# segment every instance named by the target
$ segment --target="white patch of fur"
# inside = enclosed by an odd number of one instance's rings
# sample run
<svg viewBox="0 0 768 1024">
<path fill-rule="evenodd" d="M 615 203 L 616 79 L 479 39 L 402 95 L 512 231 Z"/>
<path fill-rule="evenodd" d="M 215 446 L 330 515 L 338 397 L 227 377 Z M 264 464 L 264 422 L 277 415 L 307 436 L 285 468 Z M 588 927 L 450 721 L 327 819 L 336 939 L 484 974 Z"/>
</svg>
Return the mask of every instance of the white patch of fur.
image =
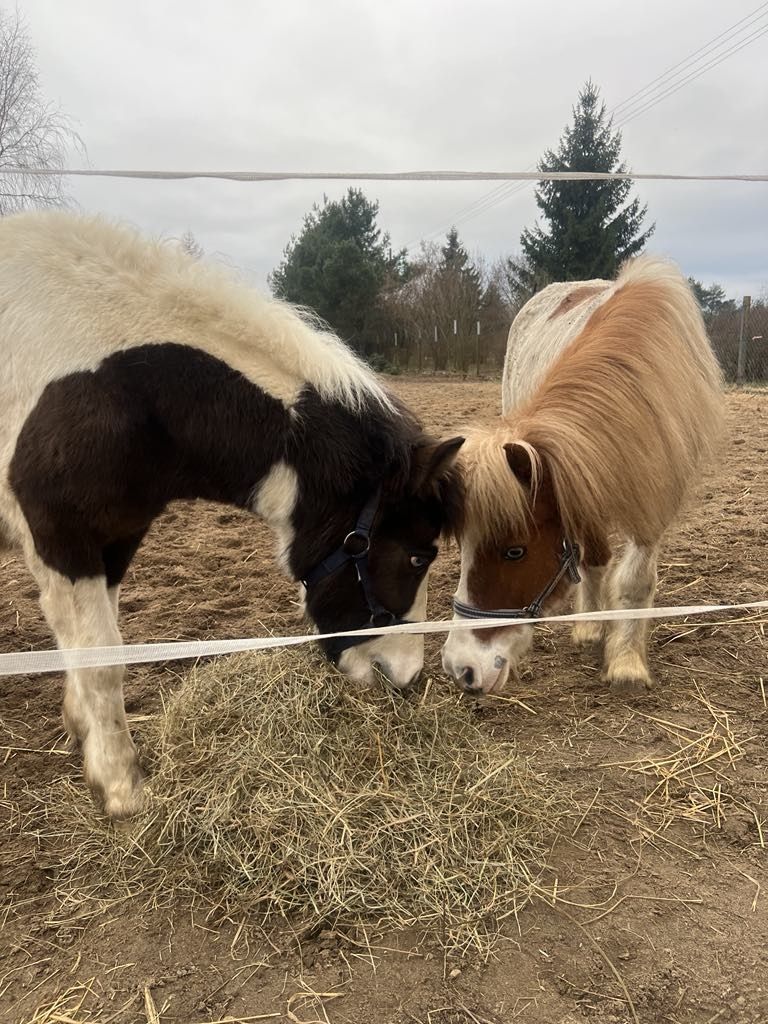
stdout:
<svg viewBox="0 0 768 1024">
<path fill-rule="evenodd" d="M 297 499 L 299 486 L 296 470 L 283 461 L 274 465 L 268 474 L 258 485 L 251 503 L 252 510 L 267 522 L 277 537 L 277 560 L 285 571 L 289 571 L 288 558 L 294 535 L 291 519 Z"/>
<path fill-rule="evenodd" d="M 612 296 L 620 283 L 595 280 L 551 284 L 533 296 L 516 315 L 509 332 L 502 379 L 502 414 L 506 415 L 535 392 L 552 362 L 580 333 L 595 310 Z M 586 298 L 568 311 L 553 317 L 555 311 L 571 292 L 586 288 L 604 289 Z"/>
<path fill-rule="evenodd" d="M 581 583 L 576 587 L 575 612 L 583 612 L 600 611 L 605 607 L 604 600 L 604 584 L 606 573 L 606 566 L 590 566 L 580 565 Z M 604 632 L 603 623 L 585 621 L 574 624 L 572 631 L 572 637 L 575 644 L 579 646 L 601 642 Z"/>
<path fill-rule="evenodd" d="M 305 311 L 259 294 L 223 268 L 190 258 L 175 245 L 147 240 L 134 230 L 96 217 L 84 217 L 60 211 L 22 213 L 0 221 L 0 305 L 4 320 L 15 328 L 2 339 L 35 367 L 38 379 L 50 380 L 75 368 L 91 368 L 109 353 L 138 345 L 173 341 L 195 346 L 228 362 L 256 384 L 291 405 L 304 385 L 311 384 L 326 398 L 356 406 L 365 395 L 389 401 L 373 373 L 339 339 Z"/>
<path fill-rule="evenodd" d="M 520 625 L 492 631 L 465 629 L 451 631 L 442 651 L 442 663 L 445 672 L 461 682 L 465 679 L 467 668 L 472 672 L 472 686 L 486 693 L 499 693 L 504 689 L 510 675 L 530 650 L 533 642 L 533 625 Z"/>
<path fill-rule="evenodd" d="M 641 692 L 651 683 L 647 665 L 647 649 L 649 626 L 648 620 L 619 620 L 606 625 L 604 678 L 611 684 L 618 684 L 618 688 Z M 655 596 L 657 581 L 657 567 L 658 547 L 648 548 L 628 542 L 624 550 L 611 566 L 609 589 L 609 607 L 616 608 L 652 607 Z"/>
<path fill-rule="evenodd" d="M 377 669 L 386 676 L 392 685 L 401 688 L 408 686 L 422 670 L 424 661 L 424 635 L 394 634 L 385 634 L 344 651 L 339 659 L 338 667 L 344 674 L 361 683 L 375 683 Z M 425 577 L 419 587 L 413 604 L 403 617 L 411 621 L 426 621 L 428 577 Z"/>
<path fill-rule="evenodd" d="M 88 784 L 103 799 L 106 814 L 119 819 L 134 814 L 141 805 L 141 778 L 135 749 L 126 720 L 123 697 L 123 665 L 69 671 L 66 678 L 63 712 L 65 726 L 72 741 L 81 743 L 85 778 Z M 117 588 L 108 589 L 104 577 L 78 580 L 74 583 L 46 567 L 35 557 L 30 562 L 40 587 L 40 604 L 60 648 L 108 646 L 118 645 L 122 642 L 115 615 Z"/>
<path fill-rule="evenodd" d="M 492 631 L 464 629 L 450 631 L 442 650 L 442 661 L 444 670 L 455 679 L 461 680 L 468 668 L 472 670 L 473 686 L 481 688 L 484 693 L 500 692 L 506 684 L 510 672 L 527 653 L 532 645 L 533 626 L 515 626 Z M 474 559 L 474 547 L 470 538 L 462 539 L 461 562 L 461 572 L 456 597 L 464 603 L 474 604 L 474 598 L 469 592 L 467 581 Z M 457 613 L 455 620 L 464 621 Z"/>
</svg>

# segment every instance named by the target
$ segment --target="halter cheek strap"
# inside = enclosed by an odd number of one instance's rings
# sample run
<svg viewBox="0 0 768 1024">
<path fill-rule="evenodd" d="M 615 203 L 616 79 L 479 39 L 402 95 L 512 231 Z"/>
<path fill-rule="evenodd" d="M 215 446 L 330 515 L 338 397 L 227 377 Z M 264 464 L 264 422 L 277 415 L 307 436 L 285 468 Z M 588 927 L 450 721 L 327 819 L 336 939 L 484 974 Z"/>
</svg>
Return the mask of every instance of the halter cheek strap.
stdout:
<svg viewBox="0 0 768 1024">
<path fill-rule="evenodd" d="M 537 618 L 541 615 L 542 607 L 566 575 L 575 584 L 580 582 L 581 578 L 578 568 L 580 557 L 580 547 L 563 538 L 558 570 L 539 595 L 525 608 L 484 610 L 454 598 L 453 603 L 454 611 L 461 617 L 471 619 L 519 619 Z"/>
<path fill-rule="evenodd" d="M 382 606 L 375 596 L 369 568 L 369 557 L 372 527 L 381 501 L 381 486 L 372 495 L 361 511 L 353 530 L 347 534 L 341 545 L 305 575 L 301 581 L 307 589 L 323 579 L 335 573 L 349 562 L 353 563 L 370 615 L 368 625 L 382 628 L 407 622 Z M 346 649 L 368 641 L 371 637 L 353 638 L 338 638 L 334 643 L 334 652 L 340 654 Z"/>
</svg>

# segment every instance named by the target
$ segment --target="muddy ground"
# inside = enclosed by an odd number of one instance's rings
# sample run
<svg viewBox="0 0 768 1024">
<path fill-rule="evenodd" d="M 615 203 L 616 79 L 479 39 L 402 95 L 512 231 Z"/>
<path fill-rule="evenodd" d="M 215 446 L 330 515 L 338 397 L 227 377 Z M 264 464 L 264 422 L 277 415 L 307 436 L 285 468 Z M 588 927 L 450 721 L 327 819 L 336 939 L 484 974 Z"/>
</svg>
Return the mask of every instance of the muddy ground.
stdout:
<svg viewBox="0 0 768 1024">
<path fill-rule="evenodd" d="M 435 935 L 368 933 L 364 942 L 331 933 L 297 946 L 269 940 L 236 920 L 208 921 L 182 901 L 145 911 L 130 902 L 94 909 L 59 903 L 55 865 L 24 824 L 42 792 L 61 776 L 78 779 L 78 757 L 64 753 L 59 720 L 60 681 L 53 677 L 0 679 L 0 1020 L 9 1024 L 141 1024 L 263 1020 L 368 1024 L 507 1024 L 605 1024 L 629 1021 L 681 1024 L 768 1022 L 768 744 L 766 614 L 741 614 L 734 617 L 661 623 L 652 631 L 651 664 L 658 685 L 646 698 L 625 701 L 611 696 L 601 682 L 597 653 L 575 652 L 565 631 L 540 630 L 535 658 L 509 692 L 525 704 L 497 704 L 478 711 L 489 730 L 518 744 L 575 802 L 576 811 L 552 850 L 546 882 L 555 898 L 534 901 L 490 958 L 444 959 Z M 198 504 L 174 506 L 154 527 L 123 587 L 122 626 L 126 642 L 252 635 L 261 631 L 298 631 L 293 588 L 273 567 L 271 539 L 258 523 L 231 510 Z M 701 483 L 692 507 L 667 540 L 662 558 L 659 604 L 730 603 L 765 597 L 768 565 L 768 391 L 729 393 L 729 437 L 721 466 Z M 498 408 L 499 382 L 402 378 L 394 387 L 437 431 Z M 0 652 L 51 646 L 33 585 L 19 561 L 0 557 Z M 126 700 L 134 728 L 158 711 L 160 686 L 174 687 L 183 665 L 129 669 Z M 446 615 L 456 578 L 455 550 L 440 558 L 431 593 L 431 614 Z M 438 643 L 430 641 L 427 669 L 440 686 Z"/>
</svg>

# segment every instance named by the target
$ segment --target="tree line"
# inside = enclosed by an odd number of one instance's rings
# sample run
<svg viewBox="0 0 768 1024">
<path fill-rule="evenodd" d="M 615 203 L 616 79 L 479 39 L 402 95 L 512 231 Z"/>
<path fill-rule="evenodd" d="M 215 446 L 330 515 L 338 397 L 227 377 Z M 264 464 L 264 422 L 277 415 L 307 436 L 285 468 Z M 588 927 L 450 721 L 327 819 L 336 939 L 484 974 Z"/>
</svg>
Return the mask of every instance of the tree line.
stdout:
<svg viewBox="0 0 768 1024">
<path fill-rule="evenodd" d="M 298 235 L 291 238 L 269 281 L 276 296 L 314 308 L 356 350 L 380 369 L 423 368 L 463 372 L 498 367 L 503 360 L 509 324 L 525 301 L 550 282 L 614 277 L 623 262 L 643 251 L 655 228 L 629 179 L 587 181 L 541 181 L 535 191 L 539 220 L 521 233 L 518 253 L 488 264 L 481 256 L 470 257 L 454 226 L 441 245 L 422 243 L 419 254 L 409 257 L 405 250 L 393 251 L 389 235 L 378 226 L 379 205 L 352 187 L 340 201 L 324 200 L 307 214 Z M 622 141 L 593 82 L 586 82 L 556 148 L 547 150 L 537 166 L 540 171 L 628 172 L 621 155 Z M 736 306 L 720 285 L 689 280 L 713 334 L 732 337 Z"/>
<path fill-rule="evenodd" d="M 442 245 L 423 243 L 415 258 L 402 250 L 393 252 L 388 234 L 378 227 L 378 204 L 353 187 L 339 202 L 325 200 L 306 215 L 300 232 L 289 241 L 282 260 L 269 279 L 276 296 L 312 307 L 361 354 L 382 368 L 431 365 L 434 370 L 451 370 L 468 373 L 471 367 L 497 366 L 503 358 L 509 324 L 517 310 L 534 292 L 552 281 L 613 277 L 622 262 L 643 249 L 655 226 L 644 226 L 647 210 L 632 193 L 631 180 L 606 181 L 544 181 L 537 186 L 535 198 L 542 220 L 521 234 L 519 253 L 489 264 L 479 256 L 471 258 L 453 226 Z M 571 123 L 566 127 L 555 150 L 548 150 L 538 165 L 540 170 L 626 171 L 621 159 L 621 135 L 614 129 L 594 83 L 588 82 L 579 94 Z"/>
</svg>

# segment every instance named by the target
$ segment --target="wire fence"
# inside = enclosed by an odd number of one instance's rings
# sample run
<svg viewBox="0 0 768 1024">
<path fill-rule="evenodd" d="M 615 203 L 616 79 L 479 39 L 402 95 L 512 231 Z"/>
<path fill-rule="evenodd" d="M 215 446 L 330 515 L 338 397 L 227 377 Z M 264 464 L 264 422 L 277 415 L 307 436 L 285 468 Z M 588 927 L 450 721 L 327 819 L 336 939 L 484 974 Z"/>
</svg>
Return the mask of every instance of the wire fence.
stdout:
<svg viewBox="0 0 768 1024">
<path fill-rule="evenodd" d="M 421 326 L 410 329 L 400 324 L 397 331 L 381 335 L 375 349 L 366 355 L 376 369 L 392 373 L 455 375 L 466 377 L 495 376 L 501 372 L 505 356 L 509 324 L 508 317 L 479 320 L 469 317 L 449 316 L 450 309 L 431 326 Z M 729 384 L 746 385 L 768 385 L 768 301 L 744 298 L 739 305 L 728 301 L 717 313 L 705 313 L 705 321 L 713 348 Z"/>
<path fill-rule="evenodd" d="M 755 302 L 745 296 L 740 306 L 730 305 L 716 313 L 706 316 L 709 335 L 727 381 L 736 384 L 768 384 L 768 304 L 763 299 Z"/>
</svg>

